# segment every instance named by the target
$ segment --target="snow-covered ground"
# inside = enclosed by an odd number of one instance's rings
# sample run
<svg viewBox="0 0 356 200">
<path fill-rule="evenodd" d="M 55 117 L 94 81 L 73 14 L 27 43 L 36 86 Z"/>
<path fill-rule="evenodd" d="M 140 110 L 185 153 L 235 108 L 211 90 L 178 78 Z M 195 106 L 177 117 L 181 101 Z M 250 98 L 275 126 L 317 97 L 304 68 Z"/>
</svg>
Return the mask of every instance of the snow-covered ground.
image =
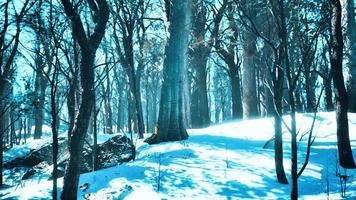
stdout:
<svg viewBox="0 0 356 200">
<path fill-rule="evenodd" d="M 279 184 L 276 180 L 274 166 L 274 152 L 272 147 L 265 149 L 261 148 L 273 135 L 273 120 L 269 118 L 261 119 L 237 122 L 232 121 L 202 129 L 195 129 L 189 130 L 189 139 L 185 141 L 166 143 L 151 146 L 139 140 L 137 144 L 137 159 L 119 166 L 81 175 L 80 180 L 80 185 L 88 185 L 88 189 L 79 189 L 78 199 L 130 199 L 134 200 L 177 199 L 289 199 L 290 186 Z M 337 157 L 335 113 L 318 113 L 314 131 L 317 137 L 313 145 L 309 164 L 299 180 L 299 191 L 300 199 L 329 199 L 340 199 L 340 184 L 339 179 L 336 175 L 336 161 Z M 40 179 L 36 178 L 21 182 L 15 187 L 0 189 L 0 199 L 51 199 L 52 182 L 46 179 Z M 339 173 L 349 175 L 347 183 L 347 199 L 356 199 L 356 170 L 340 170 Z M 309 129 L 313 119 L 313 114 L 297 114 L 299 137 Z M 286 131 L 283 136 L 285 153 L 285 168 L 290 181 L 290 134 Z M 350 136 L 353 148 L 356 148 L 356 114 L 349 114 Z M 299 144 L 299 168 L 304 163 L 307 135 Z M 27 151 L 17 146 L 18 151 Z M 62 178 L 57 181 L 62 186 Z M 108 139 L 103 137 L 102 140 Z M 286 120 L 288 124 L 288 116 Z"/>
</svg>

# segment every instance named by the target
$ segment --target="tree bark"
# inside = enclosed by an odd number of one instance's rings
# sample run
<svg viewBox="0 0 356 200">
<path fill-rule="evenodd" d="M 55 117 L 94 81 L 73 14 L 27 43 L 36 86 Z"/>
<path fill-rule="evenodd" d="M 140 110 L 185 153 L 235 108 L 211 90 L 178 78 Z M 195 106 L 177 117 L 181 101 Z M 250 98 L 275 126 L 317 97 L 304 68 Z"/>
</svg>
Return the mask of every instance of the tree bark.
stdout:
<svg viewBox="0 0 356 200">
<path fill-rule="evenodd" d="M 283 93 L 284 77 L 283 70 L 278 66 L 281 66 L 281 61 L 279 56 L 282 56 L 280 55 L 275 55 L 274 68 L 272 80 L 273 80 L 273 92 L 274 108 L 275 108 L 273 113 L 274 119 L 274 125 L 275 137 L 274 141 L 275 159 L 276 173 L 278 182 L 284 184 L 288 184 L 288 181 L 285 174 L 283 160 L 283 148 L 282 125 L 282 105 Z"/>
<path fill-rule="evenodd" d="M 94 64 L 96 51 L 105 33 L 106 25 L 109 18 L 109 9 L 106 0 L 97 0 L 95 1 L 97 8 L 92 11 L 95 13 L 93 16 L 96 23 L 93 33 L 89 36 L 85 33 L 82 21 L 79 15 L 69 0 L 61 0 L 65 12 L 71 23 L 73 37 L 77 40 L 80 47 L 81 58 L 80 65 L 81 97 L 79 110 L 72 133 L 70 141 L 69 158 L 69 162 L 66 168 L 64 179 L 63 188 L 61 195 L 61 200 L 77 199 L 77 195 L 80 172 L 80 167 L 82 156 L 82 151 L 84 139 L 87 133 L 90 117 L 93 111 L 93 105 L 95 101 L 94 75 L 95 77 L 94 68 Z"/>
<path fill-rule="evenodd" d="M 192 40 L 190 45 L 189 54 L 190 65 L 193 71 L 194 83 L 191 101 L 192 127 L 207 127 L 210 123 L 210 118 L 208 102 L 207 81 L 207 64 L 208 58 L 210 54 L 212 46 L 211 39 L 208 39 L 209 42 L 206 45 L 207 19 L 207 11 L 206 6 L 202 0 L 194 0 L 192 3 Z"/>
<path fill-rule="evenodd" d="M 242 81 L 243 91 L 243 119 L 250 119 L 258 116 L 257 99 L 256 73 L 257 54 L 256 41 L 256 35 L 252 33 L 252 32 L 248 30 L 244 30 L 243 55 Z M 253 2 L 244 2 L 246 9 L 246 11 L 252 19 L 256 18 L 256 13 L 253 7 Z"/>
<path fill-rule="evenodd" d="M 337 141 L 339 158 L 339 162 L 341 166 L 345 168 L 350 169 L 356 168 L 350 143 L 347 111 L 348 109 L 348 98 L 346 90 L 344 83 L 344 79 L 342 70 L 343 50 L 343 46 L 344 46 L 342 33 L 341 16 L 341 5 L 339 0 L 331 0 L 332 9 L 331 28 L 331 52 L 330 57 L 331 67 L 334 84 L 336 107 L 337 136 Z"/>
<path fill-rule="evenodd" d="M 356 28 L 355 15 L 354 0 L 347 0 L 346 3 L 347 20 L 346 35 L 346 49 L 347 63 L 346 61 L 347 74 L 346 81 L 348 93 L 348 99 L 356 99 Z M 349 112 L 355 113 L 356 111 L 356 101 L 349 101 L 349 106 L 348 104 Z"/>
<path fill-rule="evenodd" d="M 182 83 L 183 75 L 186 65 L 186 59 L 187 43 L 189 23 L 189 0 L 170 0 L 170 11 L 169 15 L 171 20 L 169 28 L 169 38 L 165 51 L 166 56 L 164 62 L 164 73 L 160 105 L 159 116 L 156 129 L 158 131 L 149 138 L 145 141 L 150 144 L 154 144 L 167 141 L 175 141 L 187 139 L 188 137 L 184 122 L 183 97 L 183 85 Z"/>
<path fill-rule="evenodd" d="M 234 69 L 235 70 L 230 70 L 229 77 L 230 77 L 231 91 L 232 110 L 232 118 L 235 119 L 240 119 L 243 117 L 243 113 L 242 98 L 241 85 L 239 73 L 237 69 L 236 70 Z M 230 67 L 231 69 L 236 68 L 235 65 L 234 67 Z"/>
</svg>

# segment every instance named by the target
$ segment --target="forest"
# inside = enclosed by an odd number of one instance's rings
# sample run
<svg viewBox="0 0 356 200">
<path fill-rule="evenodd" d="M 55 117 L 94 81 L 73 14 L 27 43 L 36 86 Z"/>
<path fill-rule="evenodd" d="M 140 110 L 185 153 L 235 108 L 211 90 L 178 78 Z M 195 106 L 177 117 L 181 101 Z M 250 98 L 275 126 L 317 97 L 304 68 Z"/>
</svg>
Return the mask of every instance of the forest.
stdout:
<svg viewBox="0 0 356 200">
<path fill-rule="evenodd" d="M 150 200 L 177 199 L 313 199 L 356 199 L 356 164 L 353 156 L 356 150 L 356 13 L 355 0 L 90 0 L 0 0 L 0 199 L 59 199 L 63 200 L 86 199 Z"/>
</svg>

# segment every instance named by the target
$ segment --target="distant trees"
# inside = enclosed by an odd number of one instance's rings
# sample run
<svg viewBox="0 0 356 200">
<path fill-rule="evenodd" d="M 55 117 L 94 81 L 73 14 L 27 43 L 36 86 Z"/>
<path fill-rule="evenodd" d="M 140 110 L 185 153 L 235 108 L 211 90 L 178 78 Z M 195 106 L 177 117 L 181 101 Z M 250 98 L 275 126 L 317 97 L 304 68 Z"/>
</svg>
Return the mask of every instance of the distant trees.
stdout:
<svg viewBox="0 0 356 200">
<path fill-rule="evenodd" d="M 79 111 L 74 123 L 74 126 L 70 134 L 69 152 L 70 156 L 68 165 L 66 168 L 61 199 L 77 199 L 77 193 L 80 171 L 80 166 L 82 154 L 82 149 L 84 141 L 88 128 L 90 117 L 93 111 L 93 105 L 95 101 L 94 82 L 94 64 L 96 51 L 105 33 L 106 25 L 109 18 L 109 7 L 106 0 L 102 0 L 88 1 L 89 7 L 93 14 L 92 16 L 95 23 L 93 30 L 91 33 L 86 32 L 83 23 L 76 7 L 68 0 L 61 0 L 65 12 L 71 24 L 73 38 L 77 41 L 80 48 L 80 53 L 81 57 L 79 69 L 80 69 L 81 95 Z"/>
<path fill-rule="evenodd" d="M 226 0 L 223 3 L 220 9 L 220 13 L 217 12 L 216 20 L 220 17 L 219 14 L 224 15 L 225 9 L 227 10 L 228 20 L 228 28 L 231 33 L 222 35 L 221 26 L 218 36 L 215 40 L 215 46 L 216 52 L 220 58 L 224 61 L 227 66 L 223 65 L 220 65 L 221 68 L 226 71 L 229 77 L 230 84 L 231 90 L 232 118 L 235 119 L 242 118 L 243 114 L 242 100 L 241 79 L 240 73 L 241 59 L 238 53 L 238 39 L 239 35 L 237 26 L 236 21 L 234 18 L 234 14 L 236 10 L 236 7 L 233 3 Z M 216 23 L 215 27 L 216 25 L 219 29 L 220 23 Z"/>
<path fill-rule="evenodd" d="M 114 1 L 112 12 L 114 17 L 113 24 L 113 35 L 116 47 L 116 51 L 118 55 L 121 64 L 124 68 L 127 74 L 129 82 L 130 91 L 132 94 L 135 107 L 135 111 L 137 122 L 139 137 L 143 139 L 143 134 L 145 129 L 143 115 L 141 96 L 140 90 L 141 86 L 140 82 L 144 67 L 143 63 L 139 63 L 137 67 L 135 67 L 134 47 L 134 43 L 135 29 L 139 29 L 143 19 L 145 9 L 143 0 L 130 1 L 122 0 Z M 122 34 L 123 39 L 121 40 L 119 39 L 118 32 Z"/>
<path fill-rule="evenodd" d="M 15 11 L 14 16 L 12 16 L 13 12 L 10 11 L 11 1 L 7 0 L 2 4 L 0 4 L 0 9 L 2 18 L 1 21 L 2 26 L 0 30 L 0 186 L 3 185 L 3 145 L 4 134 L 9 127 L 9 124 L 6 118 L 6 114 L 10 107 L 11 101 L 12 100 L 8 99 L 10 95 L 11 82 L 10 82 L 13 78 L 14 73 L 16 69 L 15 68 L 14 61 L 16 57 L 20 41 L 20 34 L 22 30 L 21 24 L 25 15 L 32 6 L 34 4 L 30 0 L 26 0 L 23 4 L 19 13 Z M 12 36 L 10 33 L 14 25 L 15 32 Z M 11 23 L 11 17 L 15 17 L 15 23 Z"/>
<path fill-rule="evenodd" d="M 169 36 L 165 51 L 164 70 L 160 104 L 158 121 L 156 126 L 156 130 L 151 137 L 146 139 L 149 144 L 153 144 L 166 141 L 174 141 L 187 139 L 188 136 L 183 119 L 184 115 L 183 104 L 183 86 L 182 82 L 184 71 L 186 67 L 187 38 L 190 19 L 189 18 L 189 0 L 168 0 L 166 3 L 166 11 L 170 23 L 169 28 Z"/>
</svg>

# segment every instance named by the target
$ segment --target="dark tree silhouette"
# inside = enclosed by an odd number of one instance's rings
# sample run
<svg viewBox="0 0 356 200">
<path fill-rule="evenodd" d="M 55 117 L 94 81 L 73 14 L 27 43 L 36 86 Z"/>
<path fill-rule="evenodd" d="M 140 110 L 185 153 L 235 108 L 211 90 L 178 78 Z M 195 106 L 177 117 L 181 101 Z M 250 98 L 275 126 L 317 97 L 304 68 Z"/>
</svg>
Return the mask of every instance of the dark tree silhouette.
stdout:
<svg viewBox="0 0 356 200">
<path fill-rule="evenodd" d="M 63 190 L 62 189 L 61 199 L 65 200 L 72 199 L 77 199 L 77 194 L 80 171 L 80 166 L 82 155 L 82 149 L 85 137 L 87 132 L 91 113 L 92 115 L 95 95 L 94 84 L 94 62 L 96 51 L 105 33 L 106 25 L 109 18 L 109 8 L 106 0 L 88 0 L 88 4 L 93 14 L 93 18 L 95 25 L 93 33 L 86 33 L 82 21 L 78 12 L 69 0 L 61 0 L 65 12 L 71 24 L 73 38 L 75 38 L 79 45 L 81 57 L 80 66 L 81 96 L 81 100 L 78 114 L 75 120 L 73 129 L 70 135 L 70 144 L 69 152 L 70 156 L 68 165 L 65 172 Z"/>
<path fill-rule="evenodd" d="M 350 144 L 349 133 L 348 118 L 347 114 L 348 106 L 348 98 L 346 90 L 344 83 L 344 79 L 342 70 L 343 50 L 344 45 L 343 40 L 342 32 L 341 17 L 342 13 L 341 4 L 339 0 L 331 0 L 332 17 L 331 20 L 331 48 L 330 61 L 334 84 L 335 99 L 336 107 L 337 136 L 337 142 L 339 158 L 340 165 L 345 168 L 356 168 Z"/>
</svg>

